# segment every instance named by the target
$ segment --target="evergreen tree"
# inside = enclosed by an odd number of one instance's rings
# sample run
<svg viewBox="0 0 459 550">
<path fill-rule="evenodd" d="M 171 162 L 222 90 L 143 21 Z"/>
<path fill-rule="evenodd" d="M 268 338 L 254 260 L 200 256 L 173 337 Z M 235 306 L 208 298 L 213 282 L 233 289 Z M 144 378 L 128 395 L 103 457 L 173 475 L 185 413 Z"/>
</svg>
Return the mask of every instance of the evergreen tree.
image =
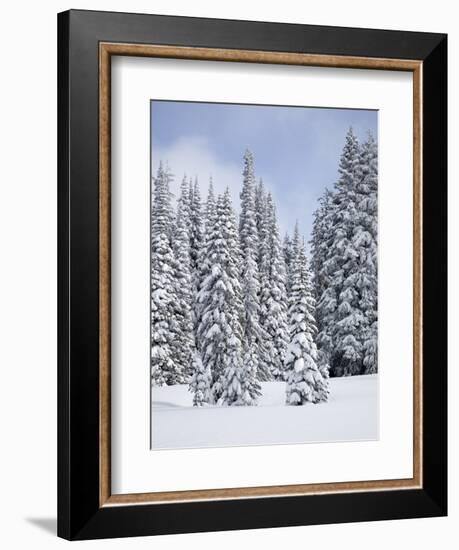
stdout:
<svg viewBox="0 0 459 550">
<path fill-rule="evenodd" d="M 314 315 L 315 301 L 312 294 L 311 276 L 307 266 L 303 246 L 295 256 L 292 263 L 292 285 L 289 300 L 289 343 L 285 359 L 287 377 L 286 396 L 286 404 L 291 405 L 303 405 L 308 402 L 317 403 L 327 401 L 329 392 L 328 381 L 322 374 L 317 363 L 317 351 L 314 339 L 316 329 Z"/>
<path fill-rule="evenodd" d="M 314 274 L 314 292 L 316 300 L 319 300 L 326 287 L 328 286 L 330 279 L 330 275 L 326 269 L 325 263 L 328 251 L 331 244 L 334 211 L 333 213 L 333 193 L 326 188 L 324 194 L 319 199 L 319 206 L 313 214 L 313 223 L 311 243 L 311 267 Z"/>
<path fill-rule="evenodd" d="M 260 322 L 267 336 L 264 347 L 262 361 L 271 379 L 284 379 L 284 358 L 288 340 L 287 329 L 287 281 L 284 258 L 280 240 L 275 208 L 271 194 L 267 194 L 266 212 L 266 237 L 262 252 L 263 256 L 261 262 L 260 316 Z"/>
<path fill-rule="evenodd" d="M 191 208 L 190 231 L 190 252 L 192 272 L 194 274 L 198 272 L 199 254 L 203 241 L 203 231 L 204 231 L 201 199 L 200 190 L 197 179 L 196 178 L 194 185 L 190 194 L 191 198 L 190 204 Z M 191 180 L 190 182 L 190 190 L 191 188 Z"/>
<path fill-rule="evenodd" d="M 190 265 L 192 285 L 193 296 L 196 296 L 199 290 L 200 278 L 200 255 L 204 240 L 204 232 L 202 208 L 200 191 L 197 179 L 195 179 L 194 186 L 190 180 L 189 184 L 190 206 L 190 224 L 189 228 L 190 238 Z M 192 312 L 193 325 L 196 329 L 197 321 L 194 306 Z"/>
<path fill-rule="evenodd" d="M 283 249 L 286 269 L 287 283 L 287 292 L 289 295 L 290 291 L 292 282 L 292 266 L 294 258 L 297 256 L 300 250 L 300 237 L 299 230 L 298 221 L 295 222 L 293 237 L 291 240 L 287 233 L 284 242 Z"/>
<path fill-rule="evenodd" d="M 209 403 L 211 395 L 210 391 L 211 375 L 209 369 L 205 367 L 198 352 L 194 352 L 192 362 L 193 369 L 189 387 L 189 391 L 193 393 L 193 406 L 203 406 Z"/>
<path fill-rule="evenodd" d="M 205 368 L 209 369 L 212 375 L 211 388 L 211 398 L 214 403 L 227 404 L 239 404 L 244 400 L 248 400 L 247 389 L 242 383 L 244 379 L 242 359 L 241 330 L 241 300 L 238 273 L 239 266 L 237 230 L 228 192 L 223 197 L 219 195 L 214 212 L 210 203 L 209 216 L 206 226 L 206 240 L 205 255 L 208 268 L 208 273 L 202 281 L 198 296 L 201 312 L 197 334 L 199 339 L 202 359 Z"/>
<path fill-rule="evenodd" d="M 261 177 L 255 191 L 255 205 L 256 221 L 258 240 L 258 246 L 259 246 L 257 258 L 259 274 L 261 275 L 263 261 L 266 259 L 266 254 L 264 250 L 267 245 L 267 215 L 266 206 L 267 208 L 266 199 L 266 192 Z"/>
<path fill-rule="evenodd" d="M 188 230 L 191 217 L 191 195 L 189 187 L 189 183 L 185 175 L 182 180 L 180 189 L 180 193 L 177 202 L 177 210 L 181 209 L 181 214 L 185 221 L 187 225 L 187 230 Z"/>
<path fill-rule="evenodd" d="M 317 341 L 320 365 L 328 370 L 332 348 L 332 341 L 331 334 L 335 317 L 335 294 L 331 282 L 334 266 L 332 262 L 327 261 L 333 238 L 334 200 L 332 192 L 326 189 L 323 196 L 319 200 L 319 206 L 314 215 L 311 244 L 311 253 L 312 257 L 311 266 L 313 272 L 314 294 L 316 301 L 316 320 L 318 331 Z M 326 289 L 328 294 L 326 300 L 324 294 Z"/>
<path fill-rule="evenodd" d="M 301 246 L 301 243 L 299 229 L 298 221 L 296 221 L 295 224 L 293 236 L 292 241 L 292 258 L 295 258 L 299 254 Z"/>
<path fill-rule="evenodd" d="M 261 388 L 257 379 L 258 362 L 257 329 L 257 317 L 251 317 L 247 309 L 254 305 L 254 296 L 244 298 L 241 283 L 243 269 L 242 254 L 229 189 L 227 188 L 223 196 L 221 219 L 224 220 L 223 227 L 223 236 L 226 240 L 229 252 L 229 260 L 227 266 L 228 274 L 234 290 L 233 299 L 234 303 L 232 324 L 236 338 L 232 345 L 230 352 L 230 359 L 225 369 L 223 382 L 224 392 L 221 399 L 221 403 L 229 405 L 255 405 L 261 392 Z M 249 274 L 254 272 L 249 269 L 243 282 L 254 281 Z M 248 318 L 250 324 L 248 329 L 246 324 Z M 251 341 L 247 342 L 250 335 Z M 253 291 L 253 285 L 249 288 Z"/>
<path fill-rule="evenodd" d="M 204 229 L 202 243 L 198 253 L 196 280 L 196 286 L 193 305 L 193 316 L 196 346 L 200 350 L 201 343 L 198 331 L 199 324 L 201 320 L 203 306 L 199 299 L 199 294 L 204 282 L 210 273 L 211 268 L 210 249 L 213 245 L 213 235 L 212 231 L 216 220 L 216 203 L 212 179 L 210 179 L 205 209 Z"/>
<path fill-rule="evenodd" d="M 174 178 L 172 173 L 169 167 L 160 162 L 156 177 L 153 178 L 152 199 L 152 209 L 151 224 L 152 234 L 156 234 L 163 233 L 168 239 L 171 243 L 175 218 L 172 204 L 172 195 L 170 188 Z M 155 213 L 153 217 L 153 209 Z"/>
<path fill-rule="evenodd" d="M 274 379 L 274 375 L 271 371 L 272 366 L 273 348 L 273 343 L 270 335 L 267 331 L 265 327 L 264 319 L 267 313 L 267 303 L 269 299 L 270 271 L 270 263 L 271 259 L 270 244 L 268 236 L 269 232 L 269 219 L 267 207 L 267 197 L 264 185 L 261 177 L 255 191 L 255 202 L 256 220 L 258 240 L 258 252 L 257 256 L 259 287 L 258 289 L 260 337 L 258 353 L 259 353 L 258 371 L 257 375 L 259 381 L 270 381 Z"/>
<path fill-rule="evenodd" d="M 233 300 L 234 322 L 232 326 L 239 340 L 242 341 L 243 335 L 244 307 L 242 296 L 241 280 L 242 260 L 238 230 L 236 219 L 236 215 L 232 205 L 231 195 L 227 187 L 221 199 L 221 210 L 216 213 L 220 217 L 222 225 L 222 235 L 226 243 L 228 254 L 226 265 L 227 273 L 233 289 Z"/>
<path fill-rule="evenodd" d="M 214 190 L 213 185 L 213 180 L 211 176 L 209 182 L 208 194 L 206 203 L 205 218 L 205 224 L 206 234 L 208 229 L 212 226 L 213 222 L 213 218 L 215 214 L 216 210 L 216 202 Z"/>
<path fill-rule="evenodd" d="M 325 366 L 329 365 L 332 376 L 338 376 L 377 372 L 377 219 L 377 146 L 372 136 L 360 147 L 351 128 L 347 134 L 339 168 L 339 179 L 333 192 L 326 190 L 315 213 L 312 236 L 312 266 L 314 273 L 314 290 L 317 301 L 316 315 L 318 326 L 319 363 Z"/>
<path fill-rule="evenodd" d="M 178 201 L 176 221 L 173 243 L 175 262 L 174 278 L 176 299 L 175 304 L 174 327 L 175 336 L 174 341 L 174 360 L 187 379 L 191 375 L 192 367 L 191 363 L 194 346 L 194 339 L 192 319 L 192 291 L 189 230 L 190 226 L 190 202 L 188 181 L 184 178 L 181 188 L 181 193 Z"/>
<path fill-rule="evenodd" d="M 362 368 L 362 344 L 359 336 L 364 324 L 364 318 L 359 304 L 360 298 L 358 286 L 358 264 L 359 250 L 355 248 L 354 235 L 356 223 L 358 216 L 357 189 L 360 167 L 360 154 L 358 141 L 351 128 L 347 135 L 339 166 L 339 178 L 333 198 L 331 237 L 324 265 L 326 273 L 330 274 L 328 284 L 319 300 L 319 309 L 323 325 L 318 337 L 319 345 L 329 359 L 332 374 L 336 376 L 359 374 Z"/>
<path fill-rule="evenodd" d="M 244 158 L 243 185 L 240 196 L 241 200 L 241 208 L 239 230 L 241 253 L 241 286 L 243 306 L 243 317 L 242 321 L 243 331 L 243 343 L 244 364 L 249 370 L 253 379 L 251 386 L 251 396 L 254 401 L 260 393 L 260 385 L 256 382 L 260 356 L 260 348 L 263 344 L 262 337 L 262 330 L 259 320 L 259 278 L 257 258 L 259 245 L 255 203 L 255 181 L 253 161 L 253 156 L 250 151 L 246 151 Z"/>
<path fill-rule="evenodd" d="M 228 342 L 227 354 L 225 360 L 225 366 L 222 380 L 223 392 L 217 404 L 229 406 L 247 406 L 257 404 L 253 396 L 254 392 L 254 388 L 250 386 L 249 381 L 250 371 L 251 365 L 244 365 L 241 355 L 242 352 L 240 342 L 236 339 Z"/>
<path fill-rule="evenodd" d="M 290 290 L 291 270 L 292 261 L 293 257 L 293 249 L 292 240 L 287 232 L 285 235 L 283 243 L 283 251 L 286 270 L 287 276 L 287 292 L 291 291 Z"/>
<path fill-rule="evenodd" d="M 377 156 L 377 144 L 370 133 L 367 140 L 362 146 L 360 153 L 360 171 L 357 192 L 358 217 L 353 237 L 353 247 L 359 251 L 358 260 L 358 275 L 356 283 L 360 297 L 360 306 L 364 319 L 361 333 L 363 360 L 363 372 L 368 374 L 377 372 L 377 348 L 378 304 L 377 293 L 378 289 L 377 270 L 377 257 L 378 221 L 377 216 L 378 212 L 377 193 L 378 177 Z"/>
<path fill-rule="evenodd" d="M 348 133 L 339 168 L 340 177 L 337 183 L 337 191 L 336 196 L 338 204 L 335 228 L 335 239 L 332 250 L 336 254 L 340 254 L 341 270 L 333 277 L 332 282 L 337 290 L 337 297 L 336 320 L 333 337 L 336 349 L 333 361 L 336 374 L 349 375 L 361 373 L 362 355 L 362 346 L 359 336 L 364 320 L 359 305 L 359 293 L 357 285 L 357 280 L 359 276 L 357 267 L 358 251 L 354 246 L 353 237 L 356 222 L 358 215 L 357 194 L 357 183 L 359 175 L 359 144 L 351 128 Z"/>
<path fill-rule="evenodd" d="M 177 301 L 175 279 L 175 262 L 170 239 L 173 219 L 170 201 L 171 197 L 169 187 L 172 177 L 170 173 L 161 163 L 153 183 L 153 190 L 151 214 L 151 356 L 151 371 L 152 383 L 159 386 L 176 384 L 184 381 L 185 374 L 181 365 L 174 360 L 174 342 L 176 329 L 175 310 Z"/>
</svg>

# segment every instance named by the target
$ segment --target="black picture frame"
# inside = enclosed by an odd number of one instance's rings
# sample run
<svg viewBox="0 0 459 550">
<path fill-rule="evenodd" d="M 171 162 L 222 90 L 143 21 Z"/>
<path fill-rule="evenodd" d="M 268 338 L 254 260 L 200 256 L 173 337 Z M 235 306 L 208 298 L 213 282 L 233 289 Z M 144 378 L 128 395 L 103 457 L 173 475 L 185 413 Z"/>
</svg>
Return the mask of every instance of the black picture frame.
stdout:
<svg viewBox="0 0 459 550">
<path fill-rule="evenodd" d="M 58 536 L 71 540 L 332 523 L 442 516 L 447 514 L 447 125 L 447 35 L 439 34 L 194 18 L 71 10 L 58 14 Z M 423 168 L 422 231 L 423 328 L 422 345 L 423 369 L 422 412 L 422 488 L 295 496 L 111 506 L 100 506 L 99 273 L 99 42 L 171 45 L 175 46 L 304 53 L 422 61 L 422 164 Z"/>
</svg>

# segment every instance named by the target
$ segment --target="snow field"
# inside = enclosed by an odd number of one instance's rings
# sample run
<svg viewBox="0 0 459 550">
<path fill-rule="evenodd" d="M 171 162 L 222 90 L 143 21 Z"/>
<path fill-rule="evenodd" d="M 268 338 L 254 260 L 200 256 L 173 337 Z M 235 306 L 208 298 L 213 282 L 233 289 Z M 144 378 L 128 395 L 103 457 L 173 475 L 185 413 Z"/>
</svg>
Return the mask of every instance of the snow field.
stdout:
<svg viewBox="0 0 459 550">
<path fill-rule="evenodd" d="M 305 443 L 374 440 L 378 439 L 378 375 L 364 375 L 330 379 L 330 394 L 328 403 L 285 406 L 285 382 L 262 382 L 262 395 L 257 406 L 237 407 L 213 406 L 193 407 L 192 402 L 193 397 L 186 384 L 152 388 L 152 450 L 169 449 Z"/>
</svg>

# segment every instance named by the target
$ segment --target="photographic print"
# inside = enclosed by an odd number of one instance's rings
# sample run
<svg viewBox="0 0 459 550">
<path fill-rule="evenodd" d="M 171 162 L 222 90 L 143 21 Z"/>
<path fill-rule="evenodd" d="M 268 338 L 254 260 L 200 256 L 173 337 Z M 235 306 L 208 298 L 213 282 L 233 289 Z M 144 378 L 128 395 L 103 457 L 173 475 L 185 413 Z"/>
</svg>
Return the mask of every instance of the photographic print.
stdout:
<svg viewBox="0 0 459 550">
<path fill-rule="evenodd" d="M 378 111 L 372 110 L 151 100 L 151 450 L 374 440 L 378 437 Z"/>
</svg>

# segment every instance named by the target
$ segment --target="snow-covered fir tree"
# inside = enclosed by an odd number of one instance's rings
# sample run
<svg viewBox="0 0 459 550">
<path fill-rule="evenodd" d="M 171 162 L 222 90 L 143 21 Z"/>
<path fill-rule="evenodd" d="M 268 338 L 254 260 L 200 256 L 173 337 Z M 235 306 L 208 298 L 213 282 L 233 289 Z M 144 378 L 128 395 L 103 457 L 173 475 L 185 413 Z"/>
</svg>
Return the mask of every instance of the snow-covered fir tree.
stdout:
<svg viewBox="0 0 459 550">
<path fill-rule="evenodd" d="M 333 237 L 333 231 L 334 205 L 332 192 L 326 189 L 323 196 L 319 200 L 319 206 L 314 214 L 311 245 L 311 268 L 313 273 L 314 293 L 316 301 L 316 321 L 318 330 L 317 345 L 318 343 L 319 364 L 324 368 L 328 369 L 332 350 L 332 340 L 331 336 L 334 320 L 334 289 L 330 287 L 330 282 L 334 272 L 334 264 L 327 260 Z M 328 299 L 322 301 L 322 297 L 328 288 Z"/>
<path fill-rule="evenodd" d="M 211 378 L 211 374 L 209 368 L 205 367 L 198 352 L 194 352 L 192 359 L 192 375 L 190 380 L 189 389 L 193 395 L 193 406 L 204 406 L 210 402 L 211 394 L 210 390 Z"/>
<path fill-rule="evenodd" d="M 199 255 L 203 242 L 204 228 L 202 206 L 200 190 L 197 178 L 196 178 L 193 185 L 190 179 L 190 251 L 191 271 L 192 275 L 194 292 L 197 292 L 197 288 L 199 283 L 198 266 L 199 268 Z"/>
<path fill-rule="evenodd" d="M 209 268 L 207 276 L 202 280 L 198 297 L 202 309 L 197 333 L 199 338 L 201 355 L 204 366 L 210 370 L 212 376 L 211 389 L 211 402 L 223 404 L 249 404 L 251 399 L 245 384 L 245 374 L 242 360 L 241 293 L 238 275 L 240 267 L 239 247 L 236 223 L 228 192 L 218 197 L 215 208 L 215 213 L 209 212 L 209 223 L 206 227 L 206 256 Z"/>
<path fill-rule="evenodd" d="M 307 403 L 318 403 L 327 401 L 329 392 L 329 384 L 327 378 L 327 373 L 322 373 L 317 362 L 317 349 L 314 340 L 316 329 L 314 314 L 315 302 L 312 292 L 311 275 L 308 268 L 303 245 L 292 260 L 292 273 L 291 290 L 289 298 L 289 342 L 285 358 L 285 369 L 287 381 L 286 390 L 286 404 L 291 405 L 303 405 Z"/>
<path fill-rule="evenodd" d="M 315 293 L 318 299 L 317 312 L 319 333 L 317 340 L 322 362 L 330 364 L 330 373 L 334 376 L 344 376 L 377 371 L 377 158 L 377 146 L 371 137 L 361 148 L 351 128 L 347 135 L 339 167 L 339 179 L 333 192 L 326 191 L 315 216 L 312 243 Z"/>
<path fill-rule="evenodd" d="M 292 259 L 294 258 L 299 254 L 301 245 L 301 241 L 298 221 L 295 222 L 295 223 L 292 241 Z"/>
<path fill-rule="evenodd" d="M 151 348 L 151 371 L 152 383 L 159 386 L 164 385 L 170 385 L 184 382 L 185 376 L 184 367 L 175 361 L 176 313 L 177 300 L 175 278 L 175 260 L 171 244 L 171 238 L 173 227 L 173 219 L 171 203 L 170 184 L 172 176 L 168 169 L 161 163 L 153 183 L 151 217 Z"/>
<path fill-rule="evenodd" d="M 357 192 L 358 215 L 353 237 L 353 247 L 359 251 L 358 261 L 360 276 L 357 281 L 360 295 L 360 307 L 364 318 L 363 329 L 361 334 L 363 353 L 363 372 L 369 374 L 377 372 L 377 345 L 378 307 L 377 252 L 378 222 L 377 218 L 378 210 L 377 195 L 378 171 L 377 146 L 373 137 L 370 133 L 367 140 L 361 147 L 360 154 L 360 171 Z"/>
<path fill-rule="evenodd" d="M 266 245 L 267 229 L 266 193 L 263 181 L 260 177 L 255 193 L 255 204 L 256 220 L 258 240 L 259 247 L 257 259 L 259 272 L 261 275 L 262 267 L 262 263 L 265 257 L 263 250 Z"/>
<path fill-rule="evenodd" d="M 261 360 L 271 378 L 284 380 L 284 358 L 288 340 L 287 327 L 287 280 L 284 257 L 280 240 L 275 206 L 270 192 L 266 200 L 266 236 L 262 249 L 260 284 L 260 323 L 267 336 L 262 352 L 263 356 Z"/>
<path fill-rule="evenodd" d="M 299 230 L 298 219 L 295 223 L 293 234 L 293 236 L 291 239 L 287 234 L 284 240 L 283 249 L 286 269 L 287 283 L 287 292 L 289 293 L 291 288 L 292 280 L 292 270 L 293 260 L 299 252 L 300 248 L 300 235 Z"/>
<path fill-rule="evenodd" d="M 256 234 L 258 238 L 257 255 L 258 289 L 258 298 L 259 310 L 258 319 L 259 329 L 258 352 L 258 367 L 257 378 L 262 382 L 274 380 L 274 376 L 271 371 L 273 354 L 271 337 L 265 328 L 263 322 L 262 301 L 264 296 L 266 301 L 269 297 L 268 290 L 270 278 L 270 242 L 268 238 L 270 220 L 269 219 L 267 208 L 267 196 L 263 181 L 261 177 L 255 189 L 255 206 Z"/>
<path fill-rule="evenodd" d="M 292 240 L 287 232 L 284 237 L 283 244 L 283 251 L 286 270 L 287 276 L 287 293 L 290 289 L 291 269 L 292 262 L 293 256 L 293 249 Z"/>
<path fill-rule="evenodd" d="M 234 308 L 235 316 L 233 325 L 237 340 L 231 350 L 233 359 L 228 363 L 224 377 L 224 391 L 221 402 L 228 405 L 255 405 L 261 392 L 261 387 L 257 379 L 258 361 L 259 363 L 257 340 L 257 329 L 259 329 L 256 318 L 252 317 L 250 321 L 251 325 L 249 329 L 250 336 L 254 345 L 247 345 L 247 321 L 250 316 L 247 312 L 248 304 L 253 307 L 253 296 L 246 300 L 244 296 L 241 281 L 243 281 L 243 255 L 241 251 L 239 235 L 237 229 L 235 213 L 233 207 L 228 187 L 223 196 L 223 208 L 221 217 L 224 221 L 223 226 L 223 236 L 227 243 L 229 252 L 228 275 L 233 284 L 234 292 Z M 239 356 L 242 362 L 239 366 Z M 249 274 L 245 282 L 250 279 Z"/>
<path fill-rule="evenodd" d="M 226 269 L 233 289 L 234 327 L 235 333 L 242 342 L 243 334 L 244 304 L 242 299 L 241 278 L 242 257 L 241 253 L 236 213 L 233 207 L 229 188 L 226 189 L 222 196 L 221 207 L 220 211 L 217 210 L 217 215 L 220 219 L 222 224 L 222 235 L 228 250 L 228 255 L 226 265 Z"/>
<path fill-rule="evenodd" d="M 219 197 L 216 203 L 211 185 L 207 202 L 205 242 L 201 255 L 202 260 L 200 274 L 201 274 L 200 289 L 197 296 L 198 323 L 197 332 L 198 347 L 201 353 L 203 364 L 211 374 L 211 391 L 216 384 L 221 384 L 221 378 L 223 370 L 223 354 L 227 348 L 226 333 L 232 335 L 225 316 L 225 312 L 228 307 L 228 286 L 226 271 L 224 267 L 228 253 L 227 248 L 222 236 L 222 225 L 217 214 L 217 209 L 221 210 L 222 197 Z M 223 388 L 219 387 L 216 396 L 217 400 L 221 395 Z M 211 400 L 215 401 L 213 395 Z"/>
<path fill-rule="evenodd" d="M 216 202 L 214 189 L 213 185 L 213 181 L 212 177 L 210 177 L 207 197 L 205 211 L 205 225 L 206 233 L 208 228 L 213 225 L 213 216 L 215 215 L 216 207 Z"/>
<path fill-rule="evenodd" d="M 226 363 L 222 382 L 224 390 L 217 404 L 229 406 L 248 406 L 256 404 L 256 400 L 261 393 L 260 389 L 256 392 L 254 387 L 249 384 L 248 372 L 253 366 L 252 362 L 243 363 L 244 359 L 247 360 L 247 356 L 241 356 L 241 345 L 235 338 L 229 345 L 226 359 Z"/>
<path fill-rule="evenodd" d="M 325 289 L 329 283 L 330 275 L 327 271 L 325 264 L 329 247 L 331 243 L 333 223 L 333 195 L 331 191 L 326 188 L 323 195 L 319 199 L 319 206 L 313 214 L 313 224 L 311 242 L 311 268 L 314 274 L 314 290 L 316 301 L 320 298 Z M 318 325 L 320 330 L 320 322 L 318 317 Z"/>
<path fill-rule="evenodd" d="M 182 180 L 180 188 L 180 193 L 177 202 L 177 210 L 180 208 L 181 214 L 187 225 L 187 230 L 189 230 L 189 226 L 191 218 L 191 205 L 192 195 L 190 191 L 189 183 L 185 175 Z"/>
<path fill-rule="evenodd" d="M 166 235 L 170 243 L 172 242 L 174 228 L 175 216 L 173 205 L 172 206 L 173 195 L 170 188 L 174 180 L 174 176 L 170 168 L 167 163 L 160 162 L 156 176 L 153 180 L 152 195 L 152 212 L 154 208 L 156 215 L 151 217 L 152 227 L 152 232 L 161 232 Z"/>
<path fill-rule="evenodd" d="M 258 376 L 258 368 L 260 360 L 260 346 L 264 345 L 262 329 L 259 319 L 260 308 L 259 299 L 259 276 L 257 259 L 259 246 L 255 197 L 256 199 L 256 190 L 253 155 L 248 149 L 244 156 L 243 185 L 240 196 L 241 202 L 241 209 L 239 221 L 239 232 L 241 252 L 241 285 L 243 308 L 243 318 L 242 322 L 243 332 L 243 358 L 244 364 L 253 374 L 254 379 L 252 397 L 254 401 L 260 392 L 260 386 L 255 382 Z"/>
<path fill-rule="evenodd" d="M 190 204 L 189 187 L 186 178 L 184 178 L 177 206 L 177 213 L 173 239 L 173 248 L 175 260 L 174 281 L 176 287 L 175 294 L 175 312 L 173 325 L 175 336 L 173 346 L 174 360 L 187 379 L 191 374 L 192 367 L 191 363 L 194 346 L 194 339 L 192 319 L 192 306 L 193 294 L 191 274 L 190 247 L 190 238 L 189 234 L 191 213 Z"/>
<path fill-rule="evenodd" d="M 357 261 L 359 252 L 354 246 L 353 237 L 358 212 L 357 197 L 357 186 L 359 175 L 359 143 L 351 127 L 347 135 L 339 166 L 339 179 L 336 184 L 333 232 L 333 238 L 327 260 L 333 267 L 333 274 L 329 287 L 324 293 L 325 299 L 329 300 L 329 290 L 333 292 L 332 299 L 335 303 L 329 303 L 328 307 L 334 307 L 334 322 L 331 336 L 333 344 L 331 363 L 334 374 L 338 376 L 357 374 L 361 372 L 362 359 L 362 347 L 359 335 L 364 321 L 359 305 L 359 293 L 357 285 L 358 274 Z"/>
<path fill-rule="evenodd" d="M 203 222 L 203 236 L 201 245 L 198 253 L 195 280 L 195 290 L 193 304 L 193 317 L 196 346 L 200 350 L 201 341 L 198 329 L 201 319 L 203 306 L 199 299 L 199 293 L 204 282 L 210 273 L 211 268 L 210 249 L 213 243 L 211 230 L 212 230 L 216 221 L 216 203 L 212 179 L 210 178 L 206 203 L 205 208 L 205 214 Z"/>
</svg>

